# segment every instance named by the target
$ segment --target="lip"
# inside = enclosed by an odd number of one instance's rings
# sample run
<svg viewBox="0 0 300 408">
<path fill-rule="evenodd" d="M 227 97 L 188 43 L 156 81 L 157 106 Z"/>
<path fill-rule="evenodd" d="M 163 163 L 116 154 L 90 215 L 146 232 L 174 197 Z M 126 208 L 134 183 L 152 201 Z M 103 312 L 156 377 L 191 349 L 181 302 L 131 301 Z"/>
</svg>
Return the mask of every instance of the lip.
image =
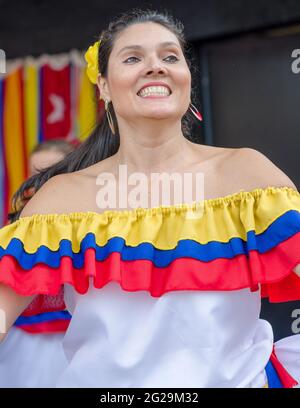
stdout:
<svg viewBox="0 0 300 408">
<path fill-rule="evenodd" d="M 163 86 L 169 89 L 170 93 L 171 96 L 172 92 L 172 91 L 170 87 L 167 83 L 161 82 L 150 82 L 145 84 L 144 84 L 137 93 L 137 95 L 145 88 L 151 86 Z"/>
</svg>

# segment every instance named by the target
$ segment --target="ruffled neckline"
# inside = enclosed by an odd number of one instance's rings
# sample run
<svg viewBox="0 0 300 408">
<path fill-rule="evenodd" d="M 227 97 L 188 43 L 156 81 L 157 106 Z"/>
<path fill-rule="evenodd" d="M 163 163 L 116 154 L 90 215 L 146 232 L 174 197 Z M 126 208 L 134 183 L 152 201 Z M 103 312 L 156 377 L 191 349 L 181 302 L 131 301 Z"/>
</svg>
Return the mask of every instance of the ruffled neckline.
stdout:
<svg viewBox="0 0 300 408">
<path fill-rule="evenodd" d="M 23 295 L 41 294 L 56 295 L 63 284 L 71 284 L 79 294 L 87 293 L 92 277 L 95 288 L 101 288 L 110 281 L 119 282 L 121 288 L 127 291 L 147 290 L 153 296 L 161 296 L 166 292 L 178 290 L 225 291 L 249 288 L 256 291 L 260 284 L 262 296 L 274 301 L 291 301 L 300 299 L 300 279 L 292 270 L 300 261 L 300 194 L 294 187 L 269 187 L 248 191 L 242 190 L 234 194 L 202 201 L 203 215 L 194 217 L 184 212 L 198 208 L 197 203 L 124 210 L 107 210 L 102 213 L 88 212 L 77 212 L 66 214 L 38 214 L 22 218 L 0 230 L 0 282 L 7 284 Z"/>
<path fill-rule="evenodd" d="M 281 192 L 286 192 L 300 196 L 300 192 L 288 186 L 278 187 L 269 186 L 265 188 L 257 188 L 247 191 L 242 189 L 237 192 L 223 196 L 209 199 L 205 199 L 201 201 L 194 201 L 191 203 L 185 203 L 169 205 L 162 205 L 154 207 L 145 208 L 141 207 L 129 210 L 128 209 L 120 210 L 104 210 L 103 212 L 87 211 L 82 211 L 63 213 L 55 213 L 35 214 L 23 217 L 16 221 L 16 223 L 31 218 L 48 221 L 52 219 L 63 218 L 79 219 L 88 216 L 106 217 L 108 219 L 124 217 L 132 217 L 136 218 L 142 216 L 148 216 L 158 214 L 180 213 L 188 211 L 192 212 L 201 209 L 201 212 L 207 208 L 214 208 L 231 205 L 238 201 L 259 198 L 263 193 L 268 194 L 273 194 Z"/>
</svg>

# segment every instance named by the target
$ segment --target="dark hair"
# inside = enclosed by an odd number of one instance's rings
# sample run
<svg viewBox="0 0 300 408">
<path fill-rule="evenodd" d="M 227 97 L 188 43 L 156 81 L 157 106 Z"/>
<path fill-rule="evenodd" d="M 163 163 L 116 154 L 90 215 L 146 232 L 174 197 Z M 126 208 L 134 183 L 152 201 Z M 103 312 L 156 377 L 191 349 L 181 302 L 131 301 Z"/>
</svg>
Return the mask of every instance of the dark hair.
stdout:
<svg viewBox="0 0 300 408">
<path fill-rule="evenodd" d="M 70 153 L 61 161 L 41 171 L 24 182 L 14 195 L 12 200 L 13 212 L 9 216 L 9 220 L 12 222 L 18 219 L 23 208 L 18 208 L 18 203 L 22 203 L 26 200 L 25 194 L 30 188 L 35 192 L 40 189 L 42 185 L 52 177 L 56 175 L 77 171 L 88 167 L 113 155 L 118 151 L 120 140 L 116 117 L 112 104 L 109 107 L 113 118 L 116 130 L 116 134 L 112 135 L 106 114 L 102 119 L 82 145 L 74 151 Z M 109 58 L 116 39 L 121 32 L 128 27 L 135 24 L 150 22 L 156 23 L 166 28 L 175 34 L 180 44 L 188 66 L 193 77 L 195 67 L 183 33 L 184 28 L 183 24 L 173 17 L 166 11 L 162 12 L 148 9 L 144 10 L 136 8 L 128 12 L 123 13 L 110 23 L 107 29 L 102 31 L 100 36 L 101 42 L 99 49 L 98 61 L 99 71 L 104 77 L 107 76 L 107 70 Z M 194 118 L 188 110 L 182 119 L 182 130 L 183 134 L 187 139 L 192 140 L 190 133 Z M 192 93 L 191 98 L 195 97 L 195 91 L 192 87 Z"/>
</svg>

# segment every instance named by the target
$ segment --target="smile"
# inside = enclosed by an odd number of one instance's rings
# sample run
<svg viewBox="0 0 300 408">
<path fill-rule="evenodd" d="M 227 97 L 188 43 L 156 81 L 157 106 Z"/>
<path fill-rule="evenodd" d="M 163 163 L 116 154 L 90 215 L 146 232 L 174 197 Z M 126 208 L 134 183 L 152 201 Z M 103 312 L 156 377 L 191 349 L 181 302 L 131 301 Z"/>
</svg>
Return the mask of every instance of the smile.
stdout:
<svg viewBox="0 0 300 408">
<path fill-rule="evenodd" d="M 141 98 L 154 97 L 168 97 L 171 93 L 170 89 L 164 86 L 151 86 L 144 88 L 138 92 L 138 96 L 143 97 Z"/>
</svg>

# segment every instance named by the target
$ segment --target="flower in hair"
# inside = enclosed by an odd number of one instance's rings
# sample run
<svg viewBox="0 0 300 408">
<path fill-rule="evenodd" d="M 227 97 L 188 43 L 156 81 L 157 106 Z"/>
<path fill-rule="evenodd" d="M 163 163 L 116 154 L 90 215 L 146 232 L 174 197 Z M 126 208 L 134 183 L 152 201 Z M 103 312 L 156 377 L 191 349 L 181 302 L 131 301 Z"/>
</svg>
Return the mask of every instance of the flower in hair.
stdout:
<svg viewBox="0 0 300 408">
<path fill-rule="evenodd" d="M 87 65 L 86 72 L 89 79 L 94 85 L 95 83 L 96 85 L 99 72 L 98 63 L 98 52 L 100 44 L 100 41 L 96 41 L 94 44 L 89 47 L 84 56 L 87 63 Z"/>
</svg>

